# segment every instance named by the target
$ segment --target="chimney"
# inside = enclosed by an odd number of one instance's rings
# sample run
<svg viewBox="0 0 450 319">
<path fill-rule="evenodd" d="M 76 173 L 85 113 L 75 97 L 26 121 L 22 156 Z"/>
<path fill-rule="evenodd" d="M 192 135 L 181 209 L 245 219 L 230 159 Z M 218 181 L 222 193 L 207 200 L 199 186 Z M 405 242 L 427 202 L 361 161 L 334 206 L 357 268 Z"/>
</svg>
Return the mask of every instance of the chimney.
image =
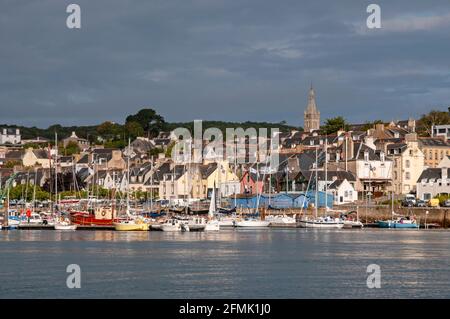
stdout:
<svg viewBox="0 0 450 319">
<path fill-rule="evenodd" d="M 376 124 L 375 127 L 375 128 L 377 132 L 380 132 L 384 131 L 384 124 L 382 123 L 378 123 L 380 124 Z"/>
<path fill-rule="evenodd" d="M 408 142 L 417 142 L 417 133 L 409 133 L 405 135 L 405 141 Z"/>
</svg>

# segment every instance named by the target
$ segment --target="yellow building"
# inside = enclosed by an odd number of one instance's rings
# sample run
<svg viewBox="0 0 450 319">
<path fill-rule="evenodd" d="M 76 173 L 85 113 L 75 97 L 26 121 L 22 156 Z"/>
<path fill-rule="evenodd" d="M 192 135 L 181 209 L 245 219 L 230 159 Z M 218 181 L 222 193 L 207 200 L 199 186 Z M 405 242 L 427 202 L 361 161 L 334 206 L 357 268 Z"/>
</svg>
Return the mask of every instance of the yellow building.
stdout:
<svg viewBox="0 0 450 319">
<path fill-rule="evenodd" d="M 424 165 L 428 168 L 436 168 L 439 164 L 442 159 L 450 154 L 450 145 L 445 138 L 439 137 L 427 137 L 425 138 L 419 138 L 419 147 L 424 155 Z"/>
</svg>

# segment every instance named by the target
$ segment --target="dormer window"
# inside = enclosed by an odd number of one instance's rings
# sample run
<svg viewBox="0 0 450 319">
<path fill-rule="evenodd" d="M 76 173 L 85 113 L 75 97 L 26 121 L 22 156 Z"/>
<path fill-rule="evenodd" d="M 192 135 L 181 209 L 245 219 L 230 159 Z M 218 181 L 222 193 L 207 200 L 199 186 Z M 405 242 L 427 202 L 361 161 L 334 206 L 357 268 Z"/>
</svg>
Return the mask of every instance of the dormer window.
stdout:
<svg viewBox="0 0 450 319">
<path fill-rule="evenodd" d="M 364 153 L 364 159 L 367 163 L 369 160 L 369 153 L 370 152 L 366 151 Z"/>
<path fill-rule="evenodd" d="M 380 154 L 380 158 L 383 163 L 385 160 L 385 156 L 384 152 L 381 152 Z"/>
</svg>

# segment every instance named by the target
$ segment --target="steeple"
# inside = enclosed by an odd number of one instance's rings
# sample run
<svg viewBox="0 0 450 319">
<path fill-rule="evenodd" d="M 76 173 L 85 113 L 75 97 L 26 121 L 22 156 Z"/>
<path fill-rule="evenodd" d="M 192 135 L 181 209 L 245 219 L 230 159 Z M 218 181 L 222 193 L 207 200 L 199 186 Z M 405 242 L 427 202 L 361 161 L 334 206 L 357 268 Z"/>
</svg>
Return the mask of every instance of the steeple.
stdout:
<svg viewBox="0 0 450 319">
<path fill-rule="evenodd" d="M 307 132 L 311 132 L 311 131 L 320 129 L 320 113 L 317 108 L 315 98 L 315 92 L 311 82 L 311 86 L 309 92 L 308 99 L 308 103 L 306 109 L 304 113 L 304 130 Z"/>
</svg>

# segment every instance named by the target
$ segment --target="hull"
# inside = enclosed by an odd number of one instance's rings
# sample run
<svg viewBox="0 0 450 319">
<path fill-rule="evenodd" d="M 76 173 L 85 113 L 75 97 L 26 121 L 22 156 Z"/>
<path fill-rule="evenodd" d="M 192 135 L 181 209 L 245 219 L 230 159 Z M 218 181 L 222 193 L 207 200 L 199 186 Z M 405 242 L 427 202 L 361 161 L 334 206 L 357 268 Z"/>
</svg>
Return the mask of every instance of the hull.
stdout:
<svg viewBox="0 0 450 319">
<path fill-rule="evenodd" d="M 55 230 L 75 230 L 77 229 L 77 225 L 61 225 L 55 224 L 54 227 Z"/>
<path fill-rule="evenodd" d="M 139 224 L 133 223 L 113 223 L 114 227 L 116 231 L 148 231 L 149 229 L 149 225 L 144 223 Z"/>
<path fill-rule="evenodd" d="M 239 221 L 241 222 L 236 222 L 235 225 L 237 227 L 248 227 L 246 228 L 253 227 L 267 227 L 271 224 L 270 223 L 269 221 Z"/>
<path fill-rule="evenodd" d="M 300 227 L 305 228 L 312 228 L 331 229 L 340 229 L 344 227 L 344 226 L 343 222 L 334 222 L 314 221 L 300 221 L 299 224 Z"/>
<path fill-rule="evenodd" d="M 379 221 L 378 224 L 380 228 L 402 229 L 417 229 L 419 226 L 417 224 L 413 223 L 401 223 L 394 221 Z"/>
<path fill-rule="evenodd" d="M 90 215 L 79 213 L 77 213 L 70 216 L 71 222 L 74 224 L 85 226 L 89 226 L 93 225 L 98 226 L 112 226 L 113 224 L 113 220 L 111 219 L 98 219 L 94 217 L 96 216 L 89 214 Z"/>
<path fill-rule="evenodd" d="M 348 229 L 359 228 L 363 228 L 364 226 L 362 222 L 358 221 L 344 221 L 344 226 L 342 227 Z"/>
<path fill-rule="evenodd" d="M 220 225 L 218 221 L 211 221 L 207 223 L 204 230 L 207 231 L 219 231 L 220 229 Z"/>
<path fill-rule="evenodd" d="M 181 226 L 180 224 L 177 224 L 173 225 L 161 225 L 160 229 L 165 232 L 176 232 L 181 231 Z"/>
</svg>

